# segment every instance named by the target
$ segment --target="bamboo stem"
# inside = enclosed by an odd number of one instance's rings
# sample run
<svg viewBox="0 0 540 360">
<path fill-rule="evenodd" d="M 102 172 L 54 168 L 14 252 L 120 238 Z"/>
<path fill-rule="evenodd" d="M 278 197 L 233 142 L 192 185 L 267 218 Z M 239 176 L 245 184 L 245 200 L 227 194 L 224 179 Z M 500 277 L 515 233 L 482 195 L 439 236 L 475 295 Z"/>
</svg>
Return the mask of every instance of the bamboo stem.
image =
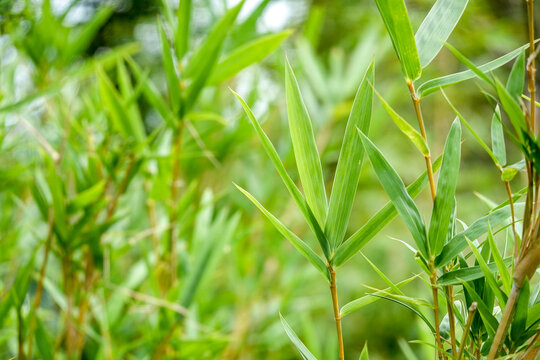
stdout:
<svg viewBox="0 0 540 360">
<path fill-rule="evenodd" d="M 535 43 L 534 39 L 535 35 L 534 24 L 534 0 L 526 0 L 527 4 L 528 22 L 529 55 L 530 54 L 527 64 L 528 76 L 528 88 L 530 96 L 530 118 L 531 126 L 533 134 L 535 133 L 535 92 L 536 94 L 535 85 L 536 68 L 535 65 Z"/>
<path fill-rule="evenodd" d="M 447 303 L 447 307 L 450 330 L 451 350 L 453 358 L 456 358 L 457 354 L 455 324 L 455 319 L 453 307 L 454 303 L 453 286 L 445 286 L 445 291 L 448 299 Z"/>
<path fill-rule="evenodd" d="M 344 346 L 343 339 L 341 321 L 341 316 L 339 308 L 337 289 L 336 274 L 336 270 L 330 266 L 327 268 L 329 268 L 331 275 L 330 289 L 332 298 L 333 308 L 336 327 L 337 336 L 339 352 L 339 360 L 345 360 L 344 350 Z"/>
<path fill-rule="evenodd" d="M 512 319 L 516 303 L 520 293 L 521 289 L 521 285 L 514 280 L 511 291 L 506 304 L 501 320 L 498 327 L 491 347 L 488 355 L 487 360 L 494 360 L 502 347 L 507 331 Z"/>
<path fill-rule="evenodd" d="M 437 352 L 438 358 L 441 359 L 443 358 L 443 347 L 441 339 L 440 330 L 439 312 L 438 289 L 436 281 L 437 281 L 436 276 L 436 271 L 433 267 L 432 261 L 430 265 L 432 273 L 430 277 L 431 286 L 433 298 L 434 306 L 434 314 L 435 332 Z"/>
<path fill-rule="evenodd" d="M 418 97 L 413 84 L 411 81 L 407 81 L 407 85 L 413 102 L 417 118 L 423 139 L 427 142 L 427 136 L 424 123 L 420 104 L 420 100 Z M 436 194 L 436 189 L 430 155 L 424 155 L 426 165 L 432 198 L 434 202 Z"/>
<path fill-rule="evenodd" d="M 505 181 L 505 185 L 507 192 L 509 200 L 509 203 L 511 211 L 512 223 L 512 227 L 514 238 L 514 260 L 517 259 L 519 251 L 519 240 L 515 226 L 515 212 L 514 208 L 512 192 L 511 187 L 509 181 Z"/>
<path fill-rule="evenodd" d="M 178 192 L 180 177 L 180 159 L 179 159 L 182 147 L 182 140 L 183 126 L 180 124 L 175 134 L 173 146 L 171 155 L 173 160 L 172 180 L 170 185 L 171 199 L 169 218 L 169 264 L 171 286 L 176 280 L 176 269 L 177 265 L 176 252 L 176 225 L 178 213 L 176 208 L 178 197 Z"/>
<path fill-rule="evenodd" d="M 474 317 L 475 313 L 477 309 L 477 303 L 473 302 L 469 308 L 468 311 L 468 316 L 465 328 L 464 329 L 461 342 L 460 343 L 459 352 L 456 358 L 456 360 L 461 360 L 462 357 L 465 349 L 465 343 L 469 333 Z"/>
</svg>

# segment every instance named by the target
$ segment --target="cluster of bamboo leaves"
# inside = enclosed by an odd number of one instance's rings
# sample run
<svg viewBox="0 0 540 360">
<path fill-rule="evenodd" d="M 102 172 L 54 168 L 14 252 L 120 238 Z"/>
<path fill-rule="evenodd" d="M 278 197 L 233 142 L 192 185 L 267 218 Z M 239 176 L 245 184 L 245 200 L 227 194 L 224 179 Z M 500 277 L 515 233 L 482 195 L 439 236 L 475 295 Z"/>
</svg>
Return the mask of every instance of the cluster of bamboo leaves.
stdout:
<svg viewBox="0 0 540 360">
<path fill-rule="evenodd" d="M 275 217 L 246 190 L 239 188 L 261 211 L 276 228 L 330 283 L 337 329 L 340 359 L 344 358 L 340 320 L 344 316 L 370 302 L 365 297 L 349 302 L 337 312 L 336 269 L 357 253 L 398 213 L 409 230 L 415 246 L 408 245 L 418 263 L 430 279 L 430 286 L 433 291 L 433 303 L 427 303 L 413 296 L 407 296 L 366 258 L 391 287 L 369 295 L 398 302 L 416 313 L 433 333 L 435 352 L 439 358 L 479 358 L 488 355 L 501 320 L 500 314 L 512 292 L 512 276 L 518 253 L 513 252 L 514 243 L 520 241 L 515 230 L 517 220 L 513 216 L 522 212 L 527 205 L 518 201 L 528 189 L 510 195 L 509 200 L 499 205 L 494 204 L 489 212 L 468 225 L 458 219 L 455 196 L 459 175 L 461 144 L 461 121 L 468 128 L 500 169 L 503 181 L 508 184 L 525 165 L 524 160 L 507 165 L 504 138 L 504 126 L 498 103 L 508 116 L 515 132 L 512 138 L 523 150 L 525 157 L 533 168 L 537 160 L 537 141 L 527 130 L 525 116 L 520 106 L 524 86 L 526 45 L 477 68 L 453 47 L 446 45 L 469 69 L 458 73 L 427 80 L 421 78 L 422 71 L 439 53 L 466 8 L 468 1 L 438 0 L 414 35 L 404 1 L 375 0 L 400 62 L 405 82 L 408 86 L 420 120 L 419 103 L 422 98 L 440 91 L 445 87 L 473 78 L 481 79 L 492 87 L 495 95 L 486 94 L 494 109 L 491 126 L 492 148 L 486 145 L 448 99 L 457 116 L 450 129 L 441 158 L 432 164 L 430 150 L 422 121 L 420 132 L 396 112 L 374 88 L 374 63 L 368 65 L 356 95 L 347 124 L 329 199 L 326 193 L 322 169 L 310 118 L 291 67 L 287 62 L 285 75 L 288 121 L 302 193 L 288 174 L 275 149 L 244 100 L 237 95 L 264 148 L 317 240 L 322 256 Z M 427 172 L 407 188 L 383 154 L 368 137 L 374 91 L 399 130 L 418 148 L 428 164 Z M 536 342 L 540 318 L 538 298 L 540 286 L 530 289 L 526 278 L 511 320 L 509 334 L 498 348 L 508 356 L 515 354 L 522 360 L 538 353 Z M 347 239 L 345 235 L 359 178 L 365 152 L 380 182 L 391 201 Z M 430 222 L 426 223 L 413 199 L 440 166 L 438 185 L 432 184 L 433 205 Z M 300 56 L 311 71 L 314 84 L 325 85 L 318 77 L 317 66 L 308 56 L 309 48 L 306 42 L 301 44 Z M 515 59 L 514 65 L 506 85 L 486 74 Z M 282 317 L 286 332 L 304 359 L 315 358 Z M 497 232 L 505 235 L 504 250 L 499 249 L 495 238 Z M 440 316 L 445 308 L 439 304 L 446 304 L 448 311 L 443 324 Z M 433 321 L 423 313 L 427 310 L 435 310 Z M 533 275 L 538 263 L 536 259 L 527 276 Z M 460 328 L 462 337 L 457 339 L 456 328 Z M 360 358 L 368 358 L 365 351 Z"/>
</svg>

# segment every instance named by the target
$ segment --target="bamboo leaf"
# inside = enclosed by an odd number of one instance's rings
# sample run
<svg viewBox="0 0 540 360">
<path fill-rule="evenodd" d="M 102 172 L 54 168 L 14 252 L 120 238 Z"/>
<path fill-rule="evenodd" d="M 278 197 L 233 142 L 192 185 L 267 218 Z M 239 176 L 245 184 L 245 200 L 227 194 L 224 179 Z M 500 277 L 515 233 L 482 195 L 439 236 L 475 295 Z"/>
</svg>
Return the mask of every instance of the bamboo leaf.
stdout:
<svg viewBox="0 0 540 360">
<path fill-rule="evenodd" d="M 292 30 L 287 30 L 279 33 L 263 36 L 237 48 L 216 65 L 208 81 L 208 85 L 216 85 L 232 77 L 245 68 L 253 64 L 260 62 L 274 51 L 286 39 L 292 34 Z"/>
<path fill-rule="evenodd" d="M 506 88 L 509 93 L 514 100 L 519 101 L 522 95 L 525 79 L 525 51 L 522 51 L 518 58 L 516 60 L 513 66 L 506 84 Z"/>
<path fill-rule="evenodd" d="M 261 142 L 265 151 L 282 179 L 289 192 L 293 198 L 316 237 L 327 259 L 329 259 L 330 255 L 329 244 L 318 222 L 315 218 L 314 215 L 300 191 L 287 173 L 283 164 L 277 152 L 265 133 L 249 107 L 245 102 L 238 94 L 231 90 L 240 102 L 244 109 L 248 117 L 248 118 Z"/>
<path fill-rule="evenodd" d="M 172 105 L 172 109 L 174 112 L 178 112 L 180 105 L 181 96 L 180 85 L 180 81 L 178 75 L 177 75 L 173 57 L 169 43 L 162 23 L 158 20 L 158 27 L 161 41 L 162 51 L 162 58 L 164 70 L 166 76 L 169 94 L 170 101 Z"/>
<path fill-rule="evenodd" d="M 364 155 L 364 149 L 356 131 L 357 128 L 366 133 L 368 132 L 371 118 L 373 90 L 370 85 L 373 81 L 373 62 L 367 70 L 356 95 L 350 115 L 347 124 L 341 149 L 329 203 L 328 216 L 325 227 L 325 232 L 334 249 L 337 248 L 343 240 L 351 214 L 351 211 L 357 188 Z"/>
<path fill-rule="evenodd" d="M 437 283 L 442 286 L 453 285 L 457 285 L 464 281 L 469 282 L 473 280 L 484 278 L 484 274 L 480 266 L 472 266 L 470 267 L 453 270 L 445 273 L 438 278 Z M 493 262 L 488 264 L 487 265 L 490 271 L 493 273 L 500 269 L 497 263 Z M 505 258 L 503 264 L 506 266 L 511 264 L 512 260 L 511 258 Z"/>
<path fill-rule="evenodd" d="M 376 3 L 397 55 L 401 63 L 403 73 L 407 81 L 411 82 L 417 79 L 421 74 L 421 67 L 413 32 L 410 22 L 404 0 L 376 0 Z"/>
<path fill-rule="evenodd" d="M 437 0 L 420 26 L 415 36 L 416 45 L 418 50 L 418 54 L 422 68 L 425 68 L 437 55 L 457 24 L 468 4 L 468 0 Z"/>
<path fill-rule="evenodd" d="M 485 302 L 468 282 L 462 281 L 462 285 L 466 290 L 473 301 L 477 303 L 477 307 L 478 311 L 489 334 L 493 336 L 498 326 L 498 322 L 496 318 L 492 314 Z"/>
<path fill-rule="evenodd" d="M 430 256 L 437 256 L 442 249 L 447 238 L 453 209 L 455 204 L 455 194 L 459 172 L 461 149 L 461 129 L 459 121 L 456 119 L 453 124 L 448 135 L 443 153 L 443 157 L 434 204 L 429 230 L 429 242 Z"/>
<path fill-rule="evenodd" d="M 300 353 L 304 360 L 317 360 L 315 357 L 307 348 L 298 337 L 294 331 L 286 321 L 284 317 L 280 314 L 280 318 L 284 329 L 287 335 L 295 347 Z"/>
<path fill-rule="evenodd" d="M 511 322 L 510 337 L 513 341 L 517 341 L 521 336 L 526 329 L 527 320 L 529 308 L 530 287 L 528 279 L 526 278 L 523 284 L 516 304 L 515 313 Z"/>
<path fill-rule="evenodd" d="M 177 57 L 180 61 L 186 53 L 188 49 L 189 44 L 190 22 L 191 18 L 192 0 L 179 0 L 179 4 L 177 12 L 177 26 L 175 36 L 175 47 Z"/>
<path fill-rule="evenodd" d="M 238 4 L 227 12 L 210 31 L 199 47 L 194 53 L 186 67 L 182 77 L 191 80 L 191 83 L 186 91 L 185 106 L 183 110 L 186 114 L 190 110 L 211 74 L 218 59 L 223 44 L 226 37 L 233 25 L 245 1 L 243 0 Z"/>
<path fill-rule="evenodd" d="M 405 120 L 387 103 L 377 90 L 373 90 L 383 105 L 386 111 L 391 118 L 401 131 L 402 133 L 406 135 L 409 139 L 424 156 L 430 155 L 430 151 L 426 142 L 420 133 L 411 125 Z"/>
<path fill-rule="evenodd" d="M 503 124 L 502 123 L 500 109 L 497 104 L 492 118 L 491 127 L 491 136 L 493 153 L 499 164 L 503 166 L 506 165 L 506 149 L 505 145 Z"/>
<path fill-rule="evenodd" d="M 513 98 L 512 96 L 499 80 L 495 80 L 494 87 L 500 100 L 502 107 L 508 116 L 517 134 L 520 139 L 522 138 L 522 131 L 526 131 L 527 127 L 525 122 L 525 118 L 517 99 Z"/>
<path fill-rule="evenodd" d="M 487 215 L 477 220 L 466 229 L 453 237 L 443 248 L 441 252 L 437 257 L 434 264 L 438 267 L 444 266 L 458 255 L 467 245 L 467 239 L 472 241 L 489 231 L 489 227 L 494 227 L 506 220 L 511 216 L 511 210 L 509 204 L 493 211 Z M 523 203 L 516 203 L 514 207 L 516 211 L 520 211 L 523 207 Z"/>
<path fill-rule="evenodd" d="M 367 154 L 370 160 L 379 180 L 411 233 L 416 244 L 422 254 L 427 258 L 428 254 L 426 233 L 425 226 L 418 210 L 413 200 L 407 192 L 403 183 L 396 172 L 391 166 L 379 150 L 363 133 L 359 131 L 361 137 Z"/>
<path fill-rule="evenodd" d="M 397 211 L 392 202 L 389 202 L 373 216 L 358 230 L 345 241 L 336 251 L 332 261 L 335 266 L 340 266 L 355 255 L 397 215 Z M 412 198 L 416 197 L 427 184 L 427 172 L 424 172 L 420 177 L 407 187 L 407 191 Z M 440 168 L 442 157 L 439 157 L 433 164 L 433 171 L 435 172 Z"/>
<path fill-rule="evenodd" d="M 35 339 L 38 351 L 41 359 L 48 360 L 53 360 L 54 358 L 53 349 L 55 348 L 53 344 L 50 339 L 46 329 L 41 320 L 38 314 L 34 314 L 36 323 L 35 334 Z"/>
<path fill-rule="evenodd" d="M 360 355 L 359 360 L 369 360 L 369 358 L 367 342 L 366 343 Z"/>
<path fill-rule="evenodd" d="M 414 312 L 430 329 L 432 333 L 435 333 L 435 330 L 433 326 L 430 322 L 420 311 L 405 303 L 396 299 L 394 299 L 390 297 L 371 294 L 373 296 L 379 297 L 399 304 Z"/>
<path fill-rule="evenodd" d="M 311 121 L 300 93 L 299 87 L 290 64 L 286 61 L 285 81 L 286 85 L 287 110 L 288 114 L 290 132 L 297 166 L 307 202 L 314 214 L 319 224 L 324 224 L 326 219 L 327 203 L 320 159 L 316 146 Z"/>
<path fill-rule="evenodd" d="M 236 187 L 258 208 L 269 220 L 274 226 L 294 247 L 320 271 L 327 280 L 330 280 L 330 276 L 327 268 L 324 262 L 309 246 L 286 227 L 274 216 L 267 210 L 247 191 L 235 184 Z"/>
<path fill-rule="evenodd" d="M 417 89 L 418 96 L 421 98 L 433 93 L 440 89 L 451 85 L 456 84 L 475 77 L 475 73 L 471 70 L 466 70 L 464 71 L 425 81 Z M 494 70 L 506 64 L 520 55 L 523 51 L 530 46 L 527 44 L 485 64 L 478 67 L 481 72 L 486 73 Z"/>
<path fill-rule="evenodd" d="M 489 268 L 484 258 L 475 245 L 471 241 L 467 239 L 469 246 L 474 254 L 477 261 L 483 273 L 486 280 L 486 284 L 488 284 L 496 297 L 502 309 L 506 302 L 506 300 L 503 295 L 495 278 Z"/>
<path fill-rule="evenodd" d="M 503 259 L 495 243 L 493 235 L 490 228 L 488 235 L 488 241 L 491 252 L 497 266 L 498 271 L 502 282 L 503 283 L 503 287 L 506 293 L 510 293 L 511 289 L 512 282 L 511 275 L 508 269 L 508 265 Z"/>
</svg>

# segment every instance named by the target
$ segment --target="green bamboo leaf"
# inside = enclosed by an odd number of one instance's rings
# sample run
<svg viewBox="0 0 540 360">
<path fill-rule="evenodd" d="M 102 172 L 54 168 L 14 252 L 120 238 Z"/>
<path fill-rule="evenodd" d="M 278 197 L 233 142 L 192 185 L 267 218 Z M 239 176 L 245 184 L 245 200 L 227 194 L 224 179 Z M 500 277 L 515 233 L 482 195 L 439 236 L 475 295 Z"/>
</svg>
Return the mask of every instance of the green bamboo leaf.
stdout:
<svg viewBox="0 0 540 360">
<path fill-rule="evenodd" d="M 105 180 L 102 180 L 85 190 L 79 193 L 76 197 L 69 201 L 69 202 L 65 210 L 69 213 L 75 212 L 93 204 L 101 198 L 104 192 L 106 183 Z"/>
<path fill-rule="evenodd" d="M 414 202 L 408 193 L 401 179 L 385 158 L 377 147 L 360 131 L 359 131 L 365 149 L 379 180 L 408 228 L 418 248 L 423 255 L 428 259 L 428 250 L 427 245 L 426 230 L 420 214 Z"/>
<path fill-rule="evenodd" d="M 36 323 L 35 334 L 35 339 L 38 351 L 40 355 L 40 359 L 49 360 L 53 360 L 54 358 L 53 349 L 55 348 L 54 345 L 49 337 L 48 333 L 40 318 L 38 314 L 34 314 Z"/>
<path fill-rule="evenodd" d="M 178 118 L 161 96 L 157 88 L 145 74 L 136 62 L 131 58 L 127 58 L 126 60 L 139 84 L 142 88 L 143 94 L 152 107 L 156 109 L 169 127 L 176 127 L 178 122 Z"/>
<path fill-rule="evenodd" d="M 397 214 L 397 211 L 392 202 L 389 202 L 373 216 L 358 230 L 345 241 L 336 251 L 332 261 L 335 266 L 340 266 L 355 255 L 389 223 L 390 223 Z M 412 198 L 416 197 L 427 184 L 427 172 L 424 173 L 407 187 L 407 191 Z M 440 168 L 442 157 L 439 157 L 433 164 L 433 171 L 435 172 Z"/>
<path fill-rule="evenodd" d="M 181 95 L 180 85 L 180 81 L 178 75 L 177 75 L 172 52 L 171 53 L 171 48 L 161 21 L 158 21 L 158 27 L 161 41 L 162 51 L 162 58 L 164 70 L 166 77 L 169 92 L 169 96 L 173 111 L 178 112 L 180 105 Z"/>
<path fill-rule="evenodd" d="M 446 95 L 446 93 L 441 88 L 441 91 L 446 100 L 457 116 L 464 124 L 480 145 L 488 154 L 491 158 L 493 162 L 497 165 L 499 164 L 499 161 L 492 151 L 476 132 L 469 123 L 452 103 Z"/>
<path fill-rule="evenodd" d="M 376 0 L 376 3 L 386 28 L 389 34 L 398 57 L 401 63 L 403 73 L 407 81 L 411 82 L 417 79 L 421 74 L 421 67 L 413 32 L 410 22 L 404 0 Z"/>
<path fill-rule="evenodd" d="M 460 122 L 456 119 L 451 128 L 447 138 L 443 154 L 443 158 L 437 188 L 437 193 L 435 198 L 429 230 L 429 244 L 430 256 L 437 256 L 442 249 L 447 238 L 453 209 L 455 204 L 455 194 L 457 183 L 460 163 L 461 147 L 461 131 Z"/>
<path fill-rule="evenodd" d="M 465 230 L 457 234 L 446 244 L 441 252 L 436 258 L 435 263 L 436 267 L 441 267 L 447 264 L 453 259 L 458 256 L 461 251 L 467 247 L 467 239 L 473 241 L 484 234 L 487 233 L 490 227 L 494 227 L 506 220 L 511 216 L 511 210 L 509 205 L 506 205 L 493 211 L 487 215 L 477 220 Z M 523 203 L 515 203 L 514 206 L 516 212 L 520 211 L 524 205 Z"/>
<path fill-rule="evenodd" d="M 491 85 L 493 85 L 493 81 L 479 68 L 471 61 L 467 58 L 453 46 L 445 42 L 445 46 L 455 55 L 458 60 L 464 64 L 472 71 L 473 71 L 476 76 Z"/>
<path fill-rule="evenodd" d="M 496 318 L 492 314 L 489 307 L 468 282 L 462 280 L 462 285 L 466 290 L 471 298 L 471 300 L 477 303 L 477 308 L 480 315 L 482 319 L 488 333 L 492 336 L 494 335 L 496 330 L 498 326 L 498 322 Z"/>
<path fill-rule="evenodd" d="M 477 261 L 483 273 L 486 280 L 486 284 L 488 284 L 496 297 L 502 309 L 506 302 L 506 300 L 503 295 L 496 280 L 486 262 L 484 258 L 475 245 L 468 239 L 466 239 L 469 246 L 474 254 Z"/>
<path fill-rule="evenodd" d="M 471 70 L 467 70 L 460 72 L 429 80 L 422 83 L 417 89 L 418 96 L 421 98 L 433 93 L 440 89 L 451 85 L 456 84 L 475 77 L 475 73 Z M 486 73 L 494 70 L 506 64 L 520 55 L 523 51 L 530 46 L 527 44 L 485 64 L 478 67 L 481 72 Z"/>
<path fill-rule="evenodd" d="M 326 219 L 327 207 L 327 202 L 320 159 L 316 146 L 311 121 L 300 93 L 300 90 L 292 69 L 287 59 L 285 69 L 285 75 L 287 106 L 290 132 L 297 166 L 307 202 L 314 214 L 319 224 L 324 224 Z"/>
<path fill-rule="evenodd" d="M 177 12 L 177 26 L 175 34 L 175 48 L 177 57 L 179 60 L 183 58 L 188 49 L 189 43 L 190 23 L 191 19 L 192 0 L 179 0 L 179 4 Z"/>
<path fill-rule="evenodd" d="M 390 288 L 385 288 L 387 289 L 375 291 L 374 293 L 363 296 L 348 303 L 343 306 L 340 311 L 340 314 L 342 317 L 359 309 L 363 307 L 379 300 L 381 298 L 371 295 L 382 295 L 387 294 L 393 290 Z M 413 280 L 417 278 L 417 275 L 410 278 L 404 280 L 396 284 L 397 287 L 401 287 L 409 283 Z"/>
<path fill-rule="evenodd" d="M 236 187 L 265 215 L 274 226 L 294 247 L 320 271 L 327 280 L 330 280 L 330 276 L 327 268 L 323 260 L 303 241 L 285 226 L 262 205 L 248 192 L 239 186 L 235 184 Z"/>
<path fill-rule="evenodd" d="M 373 82 L 373 75 L 374 71 L 372 63 L 367 70 L 357 92 L 348 121 L 340 153 L 329 203 L 328 217 L 326 221 L 325 232 L 334 249 L 337 248 L 343 240 L 351 214 L 351 211 L 357 188 L 364 155 L 364 149 L 356 131 L 357 128 L 366 133 L 368 132 L 371 118 L 373 90 L 370 84 Z"/>
<path fill-rule="evenodd" d="M 299 208 L 311 229 L 316 236 L 326 258 L 329 259 L 330 255 L 329 243 L 326 238 L 322 229 L 302 194 L 288 174 L 277 152 L 269 139 L 262 129 L 259 123 L 246 103 L 238 94 L 231 90 L 237 98 L 246 112 L 247 116 L 262 144 L 265 151 L 282 179 L 282 180 Z"/>
<path fill-rule="evenodd" d="M 369 360 L 369 358 L 367 342 L 366 343 L 360 355 L 359 360 Z"/>
<path fill-rule="evenodd" d="M 401 295 L 405 295 L 399 288 L 399 287 L 390 280 L 374 263 L 369 260 L 370 259 L 363 254 L 362 254 L 367 263 L 368 263 L 379 276 L 389 287 L 395 294 Z"/>
<path fill-rule="evenodd" d="M 510 337 L 513 341 L 519 340 L 521 336 L 526 329 L 527 320 L 529 308 L 530 287 L 528 279 L 526 278 L 523 284 L 516 304 L 515 311 L 513 318 L 511 322 Z"/>
<path fill-rule="evenodd" d="M 183 76 L 186 79 L 190 79 L 191 83 L 186 91 L 185 106 L 184 112 L 189 111 L 209 78 L 219 57 L 223 43 L 234 23 L 245 1 L 243 0 L 238 4 L 227 12 L 210 31 L 199 47 L 192 56 L 184 71 Z"/>
<path fill-rule="evenodd" d="M 508 268 L 509 264 L 504 261 L 495 243 L 493 235 L 490 228 L 488 234 L 488 243 L 493 257 L 497 266 L 497 269 L 499 273 L 504 289 L 506 293 L 510 293 L 511 289 L 512 281 L 510 272 Z M 489 270 L 493 273 L 492 269 Z"/>
<path fill-rule="evenodd" d="M 526 131 L 527 128 L 524 115 L 519 103 L 517 99 L 512 96 L 499 80 L 496 79 L 495 82 L 494 87 L 500 100 L 502 107 L 508 116 L 517 134 L 520 139 L 522 138 L 522 131 Z"/>
<path fill-rule="evenodd" d="M 405 120 L 387 103 L 377 90 L 374 90 L 377 96 L 383 105 L 386 111 L 391 118 L 401 131 L 402 133 L 406 135 L 409 139 L 424 156 L 430 155 L 430 151 L 428 146 L 426 142 L 420 133 L 411 125 Z"/>
<path fill-rule="evenodd" d="M 286 39 L 292 34 L 292 29 L 277 33 L 263 36 L 237 48 L 229 54 L 221 61 L 216 65 L 208 81 L 208 85 L 216 85 L 232 77 L 245 68 L 253 64 L 260 62 L 275 50 Z"/>
<path fill-rule="evenodd" d="M 423 21 L 415 35 L 415 39 L 419 57 L 422 68 L 425 68 L 437 55 L 457 24 L 468 4 L 468 0 L 437 0 L 426 17 Z"/>
<path fill-rule="evenodd" d="M 430 329 L 433 334 L 435 334 L 435 329 L 428 319 L 418 310 L 411 306 L 403 302 L 396 299 L 394 299 L 390 297 L 371 294 L 373 296 L 379 297 L 396 303 L 401 305 L 414 312 Z"/>
<path fill-rule="evenodd" d="M 132 138 L 139 142 L 143 142 L 145 138 L 145 135 L 143 126 L 139 119 L 131 117 L 124 105 L 122 99 L 114 87 L 114 86 L 108 77 L 102 69 L 97 67 L 98 85 L 101 100 L 102 100 L 111 118 L 113 125 L 121 134 L 127 138 Z"/>
<path fill-rule="evenodd" d="M 518 58 L 516 60 L 513 66 L 506 84 L 506 88 L 509 93 L 514 100 L 519 101 L 522 95 L 524 86 L 525 78 L 525 51 L 522 51 Z"/>
<path fill-rule="evenodd" d="M 501 175 L 501 179 L 504 181 L 511 181 L 519 172 L 525 168 L 526 164 L 525 159 L 524 161 L 523 159 L 518 162 L 508 166 L 504 168 L 504 169 Z"/>
<path fill-rule="evenodd" d="M 505 145 L 503 124 L 502 123 L 500 109 L 498 105 L 497 105 L 494 112 L 491 123 L 491 136 L 493 153 L 499 164 L 503 166 L 506 165 L 506 149 Z"/>
<path fill-rule="evenodd" d="M 465 268 L 453 270 L 445 273 L 438 278 L 437 283 L 442 286 L 453 285 L 459 285 L 463 281 L 469 282 L 473 280 L 484 278 L 484 274 L 480 266 L 473 266 Z M 494 262 L 492 263 L 488 263 L 487 265 L 489 269 L 492 273 L 496 273 L 499 269 L 499 265 Z M 503 262 L 504 266 L 509 266 L 512 262 L 512 258 L 506 258 Z"/>
<path fill-rule="evenodd" d="M 284 317 L 280 314 L 280 318 L 284 329 L 287 335 L 295 347 L 300 353 L 304 360 L 317 360 L 315 356 L 311 353 L 298 337 L 294 331 L 286 321 Z"/>
</svg>

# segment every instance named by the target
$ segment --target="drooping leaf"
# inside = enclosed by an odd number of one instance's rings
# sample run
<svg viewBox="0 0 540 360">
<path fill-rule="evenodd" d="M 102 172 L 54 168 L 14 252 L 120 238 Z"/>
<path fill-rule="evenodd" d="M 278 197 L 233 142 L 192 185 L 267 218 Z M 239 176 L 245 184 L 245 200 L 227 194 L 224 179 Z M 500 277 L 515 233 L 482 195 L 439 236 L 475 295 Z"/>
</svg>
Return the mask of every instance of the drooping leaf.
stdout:
<svg viewBox="0 0 540 360">
<path fill-rule="evenodd" d="M 260 62 L 275 50 L 286 39 L 293 33 L 290 29 L 282 32 L 263 36 L 237 48 L 229 54 L 215 66 L 211 76 L 208 81 L 208 85 L 216 85 L 232 77 L 241 70 L 253 64 Z"/>
<path fill-rule="evenodd" d="M 402 67 L 402 71 L 407 81 L 411 82 L 417 79 L 421 74 L 421 67 L 413 32 L 408 15 L 404 0 L 375 0 L 383 21 L 392 41 L 393 45 Z"/>
<path fill-rule="evenodd" d="M 466 70 L 461 72 L 460 72 L 429 80 L 422 83 L 417 89 L 417 95 L 421 98 L 438 91 L 439 88 L 443 88 L 451 85 L 456 84 L 475 77 L 475 73 L 471 70 Z M 478 67 L 479 70 L 485 73 L 492 71 L 506 64 L 520 55 L 529 45 L 527 44 L 483 65 Z"/>
<path fill-rule="evenodd" d="M 319 223 L 324 224 L 326 219 L 327 207 L 327 202 L 320 159 L 316 146 L 311 122 L 305 105 L 300 93 L 299 87 L 290 64 L 286 60 L 285 75 L 287 106 L 290 132 L 297 166 L 307 202 Z"/>
<path fill-rule="evenodd" d="M 397 210 L 407 226 L 418 248 L 423 255 L 428 259 L 428 250 L 427 245 L 426 230 L 420 214 L 414 202 L 408 193 L 401 179 L 385 158 L 377 147 L 363 133 L 359 131 L 361 137 L 367 154 L 378 178 Z"/>
<path fill-rule="evenodd" d="M 422 68 L 425 68 L 437 55 L 457 24 L 463 13 L 468 3 L 468 0 L 437 0 L 423 21 L 415 35 L 415 39 L 419 57 Z"/>
<path fill-rule="evenodd" d="M 461 147 L 461 131 L 460 122 L 456 119 L 453 124 L 448 135 L 443 153 L 443 157 L 434 204 L 429 230 L 429 244 L 430 256 L 437 256 L 442 249 L 447 238 L 453 209 L 455 204 L 455 194 L 457 183 L 460 163 Z"/>
<path fill-rule="evenodd" d="M 329 203 L 328 216 L 326 221 L 325 232 L 334 249 L 339 246 L 343 240 L 349 220 L 353 203 L 355 197 L 364 155 L 364 149 L 356 129 L 357 128 L 366 133 L 368 132 L 371 118 L 373 89 L 370 84 L 373 82 L 373 62 L 367 70 L 356 95 L 346 128 L 335 176 Z"/>
</svg>

